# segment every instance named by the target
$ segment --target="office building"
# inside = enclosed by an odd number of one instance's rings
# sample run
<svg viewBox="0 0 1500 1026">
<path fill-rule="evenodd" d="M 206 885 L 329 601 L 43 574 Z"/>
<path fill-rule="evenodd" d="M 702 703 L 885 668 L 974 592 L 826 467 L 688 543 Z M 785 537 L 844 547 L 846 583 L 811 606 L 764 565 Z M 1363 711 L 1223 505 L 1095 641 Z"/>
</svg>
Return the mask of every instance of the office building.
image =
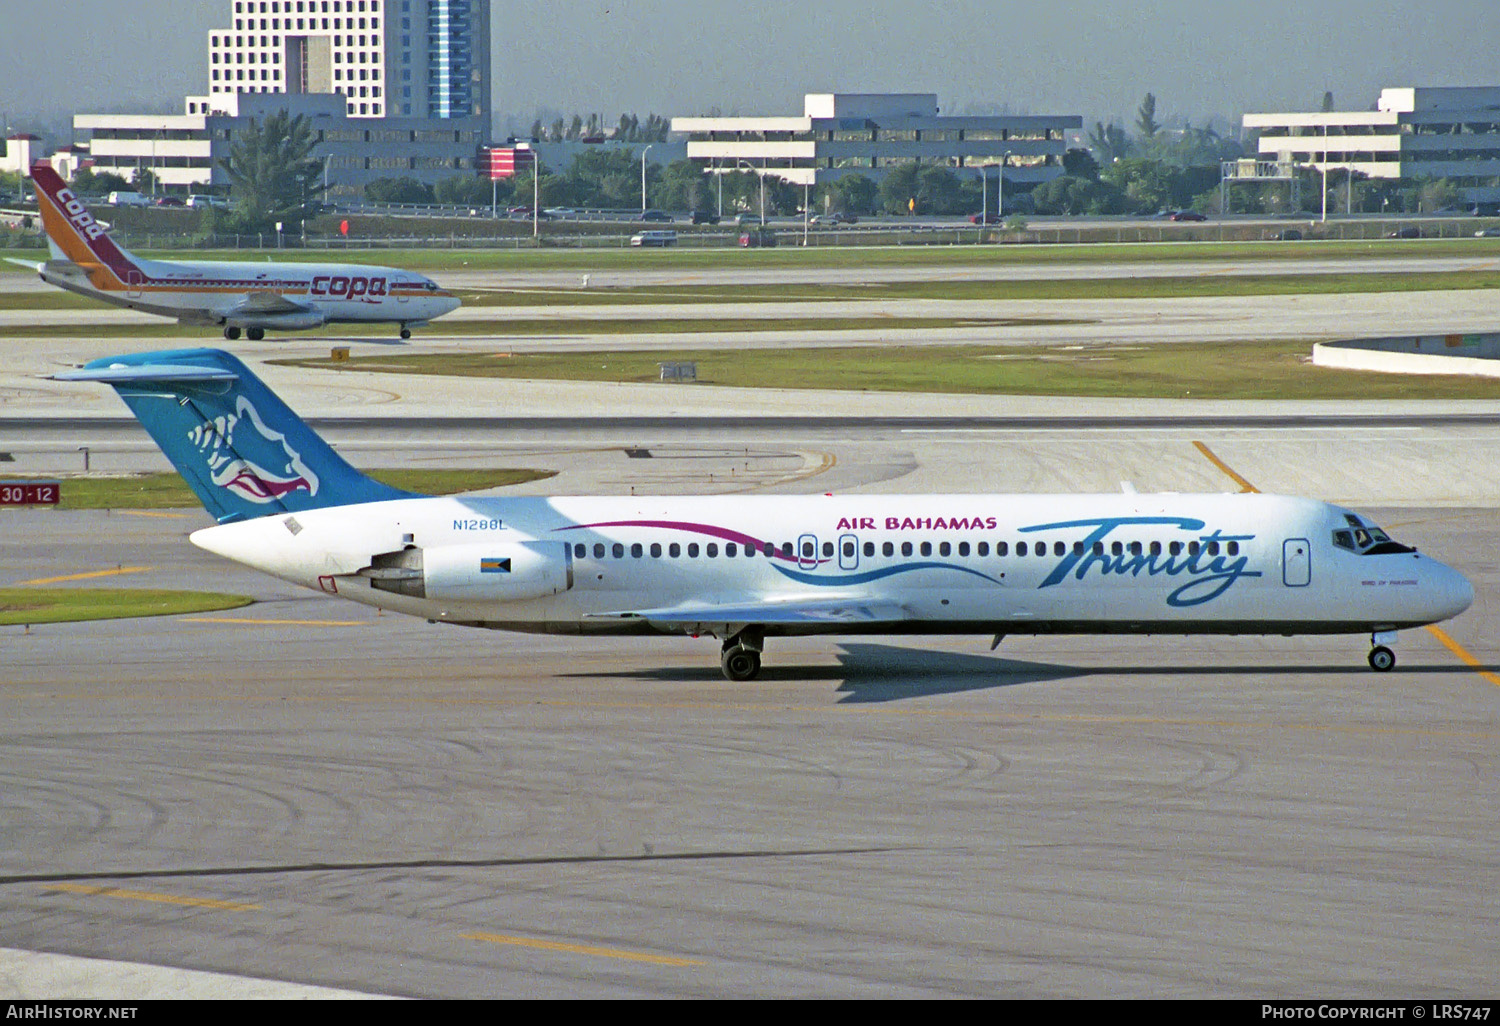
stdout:
<svg viewBox="0 0 1500 1026">
<path fill-rule="evenodd" d="M 1002 167 L 1007 182 L 1037 184 L 1062 175 L 1067 131 L 1081 129 L 1080 115 L 1006 116 L 947 116 L 940 114 L 936 94 L 806 94 L 801 117 L 673 117 L 672 131 L 688 134 L 687 157 L 727 171 L 738 168 L 773 174 L 795 184 L 812 185 L 856 173 L 879 180 L 894 166 L 913 162 L 950 167 L 962 175 L 980 175 L 984 167 Z"/>
<path fill-rule="evenodd" d="M 1500 203 L 1500 87 L 1426 88 L 1383 88 L 1373 110 L 1294 113 L 1255 113 L 1243 115 L 1243 128 L 1259 132 L 1258 154 L 1261 160 L 1322 170 L 1345 169 L 1373 179 L 1447 180 L 1459 188 L 1469 204 Z"/>
<path fill-rule="evenodd" d="M 187 99 L 189 115 L 224 110 L 224 98 L 239 93 L 342 94 L 350 117 L 488 118 L 490 110 L 490 21 L 488 0 L 232 0 L 231 24 L 208 34 L 208 94 Z"/>
</svg>

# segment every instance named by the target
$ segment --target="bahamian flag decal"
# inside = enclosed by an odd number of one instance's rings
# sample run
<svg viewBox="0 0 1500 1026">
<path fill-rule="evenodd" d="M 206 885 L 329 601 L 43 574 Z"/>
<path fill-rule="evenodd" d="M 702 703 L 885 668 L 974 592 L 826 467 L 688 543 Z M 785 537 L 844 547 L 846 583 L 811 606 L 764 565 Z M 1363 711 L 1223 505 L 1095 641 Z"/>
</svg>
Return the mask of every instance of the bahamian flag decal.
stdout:
<svg viewBox="0 0 1500 1026">
<path fill-rule="evenodd" d="M 480 573 L 511 573 L 511 560 L 508 556 L 504 558 L 480 558 Z"/>
</svg>

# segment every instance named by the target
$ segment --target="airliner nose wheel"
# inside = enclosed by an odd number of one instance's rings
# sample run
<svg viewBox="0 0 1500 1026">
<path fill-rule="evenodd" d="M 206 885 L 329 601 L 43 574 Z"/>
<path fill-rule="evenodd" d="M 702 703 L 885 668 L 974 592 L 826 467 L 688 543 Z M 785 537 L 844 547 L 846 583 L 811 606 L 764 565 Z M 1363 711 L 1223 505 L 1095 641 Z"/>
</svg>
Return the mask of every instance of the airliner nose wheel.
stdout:
<svg viewBox="0 0 1500 1026">
<path fill-rule="evenodd" d="M 1394 652 L 1388 647 L 1381 645 L 1377 645 L 1370 652 L 1368 656 L 1369 665 L 1374 670 L 1382 672 L 1388 671 L 1394 667 L 1396 660 Z"/>
<path fill-rule="evenodd" d="M 225 339 L 231 341 L 238 340 L 241 335 L 241 328 L 230 326 L 224 328 L 223 334 Z"/>
</svg>

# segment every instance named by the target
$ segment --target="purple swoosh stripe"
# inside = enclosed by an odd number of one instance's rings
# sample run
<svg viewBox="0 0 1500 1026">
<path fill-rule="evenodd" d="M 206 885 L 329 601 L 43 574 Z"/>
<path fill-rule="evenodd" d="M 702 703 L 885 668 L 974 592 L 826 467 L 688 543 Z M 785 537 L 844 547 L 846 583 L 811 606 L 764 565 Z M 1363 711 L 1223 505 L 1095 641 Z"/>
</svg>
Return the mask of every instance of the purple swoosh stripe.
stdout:
<svg viewBox="0 0 1500 1026">
<path fill-rule="evenodd" d="M 615 521 L 573 525 L 555 530 L 565 531 L 623 526 L 644 527 L 684 531 L 717 538 L 730 542 L 735 542 L 763 550 L 765 542 L 743 533 L 711 525 L 674 521 L 636 520 Z M 783 555 L 779 546 L 773 546 L 773 555 L 769 558 L 786 560 L 794 563 L 798 562 L 797 557 Z"/>
</svg>

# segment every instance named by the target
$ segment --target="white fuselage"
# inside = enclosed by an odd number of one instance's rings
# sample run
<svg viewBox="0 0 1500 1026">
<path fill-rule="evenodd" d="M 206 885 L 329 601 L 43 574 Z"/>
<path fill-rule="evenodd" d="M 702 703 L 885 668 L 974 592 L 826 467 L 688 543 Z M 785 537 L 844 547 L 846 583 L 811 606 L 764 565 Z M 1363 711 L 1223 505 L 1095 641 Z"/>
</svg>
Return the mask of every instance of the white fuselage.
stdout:
<svg viewBox="0 0 1500 1026">
<path fill-rule="evenodd" d="M 365 265 L 231 261 L 158 261 L 131 257 L 129 263 L 90 275 L 65 267 L 58 271 L 43 265 L 40 276 L 51 284 L 122 307 L 179 319 L 183 323 L 297 329 L 328 323 L 386 322 L 422 324 L 458 308 L 459 300 L 424 275 L 395 268 Z"/>
<path fill-rule="evenodd" d="M 1394 630 L 1449 618 L 1469 606 L 1473 589 L 1459 572 L 1414 550 L 1362 552 L 1335 544 L 1334 534 L 1360 522 L 1346 510 L 1313 500 L 1254 494 L 1108 494 L 641 498 L 419 498 L 278 515 L 200 530 L 191 539 L 205 549 L 293 582 L 368 604 L 439 621 L 529 631 L 687 630 L 724 636 L 753 621 L 745 608 L 766 610 L 765 633 L 1350 633 Z M 846 619 L 817 620 L 831 600 L 900 610 L 866 625 Z M 801 620 L 773 615 L 780 608 L 813 610 Z"/>
</svg>

